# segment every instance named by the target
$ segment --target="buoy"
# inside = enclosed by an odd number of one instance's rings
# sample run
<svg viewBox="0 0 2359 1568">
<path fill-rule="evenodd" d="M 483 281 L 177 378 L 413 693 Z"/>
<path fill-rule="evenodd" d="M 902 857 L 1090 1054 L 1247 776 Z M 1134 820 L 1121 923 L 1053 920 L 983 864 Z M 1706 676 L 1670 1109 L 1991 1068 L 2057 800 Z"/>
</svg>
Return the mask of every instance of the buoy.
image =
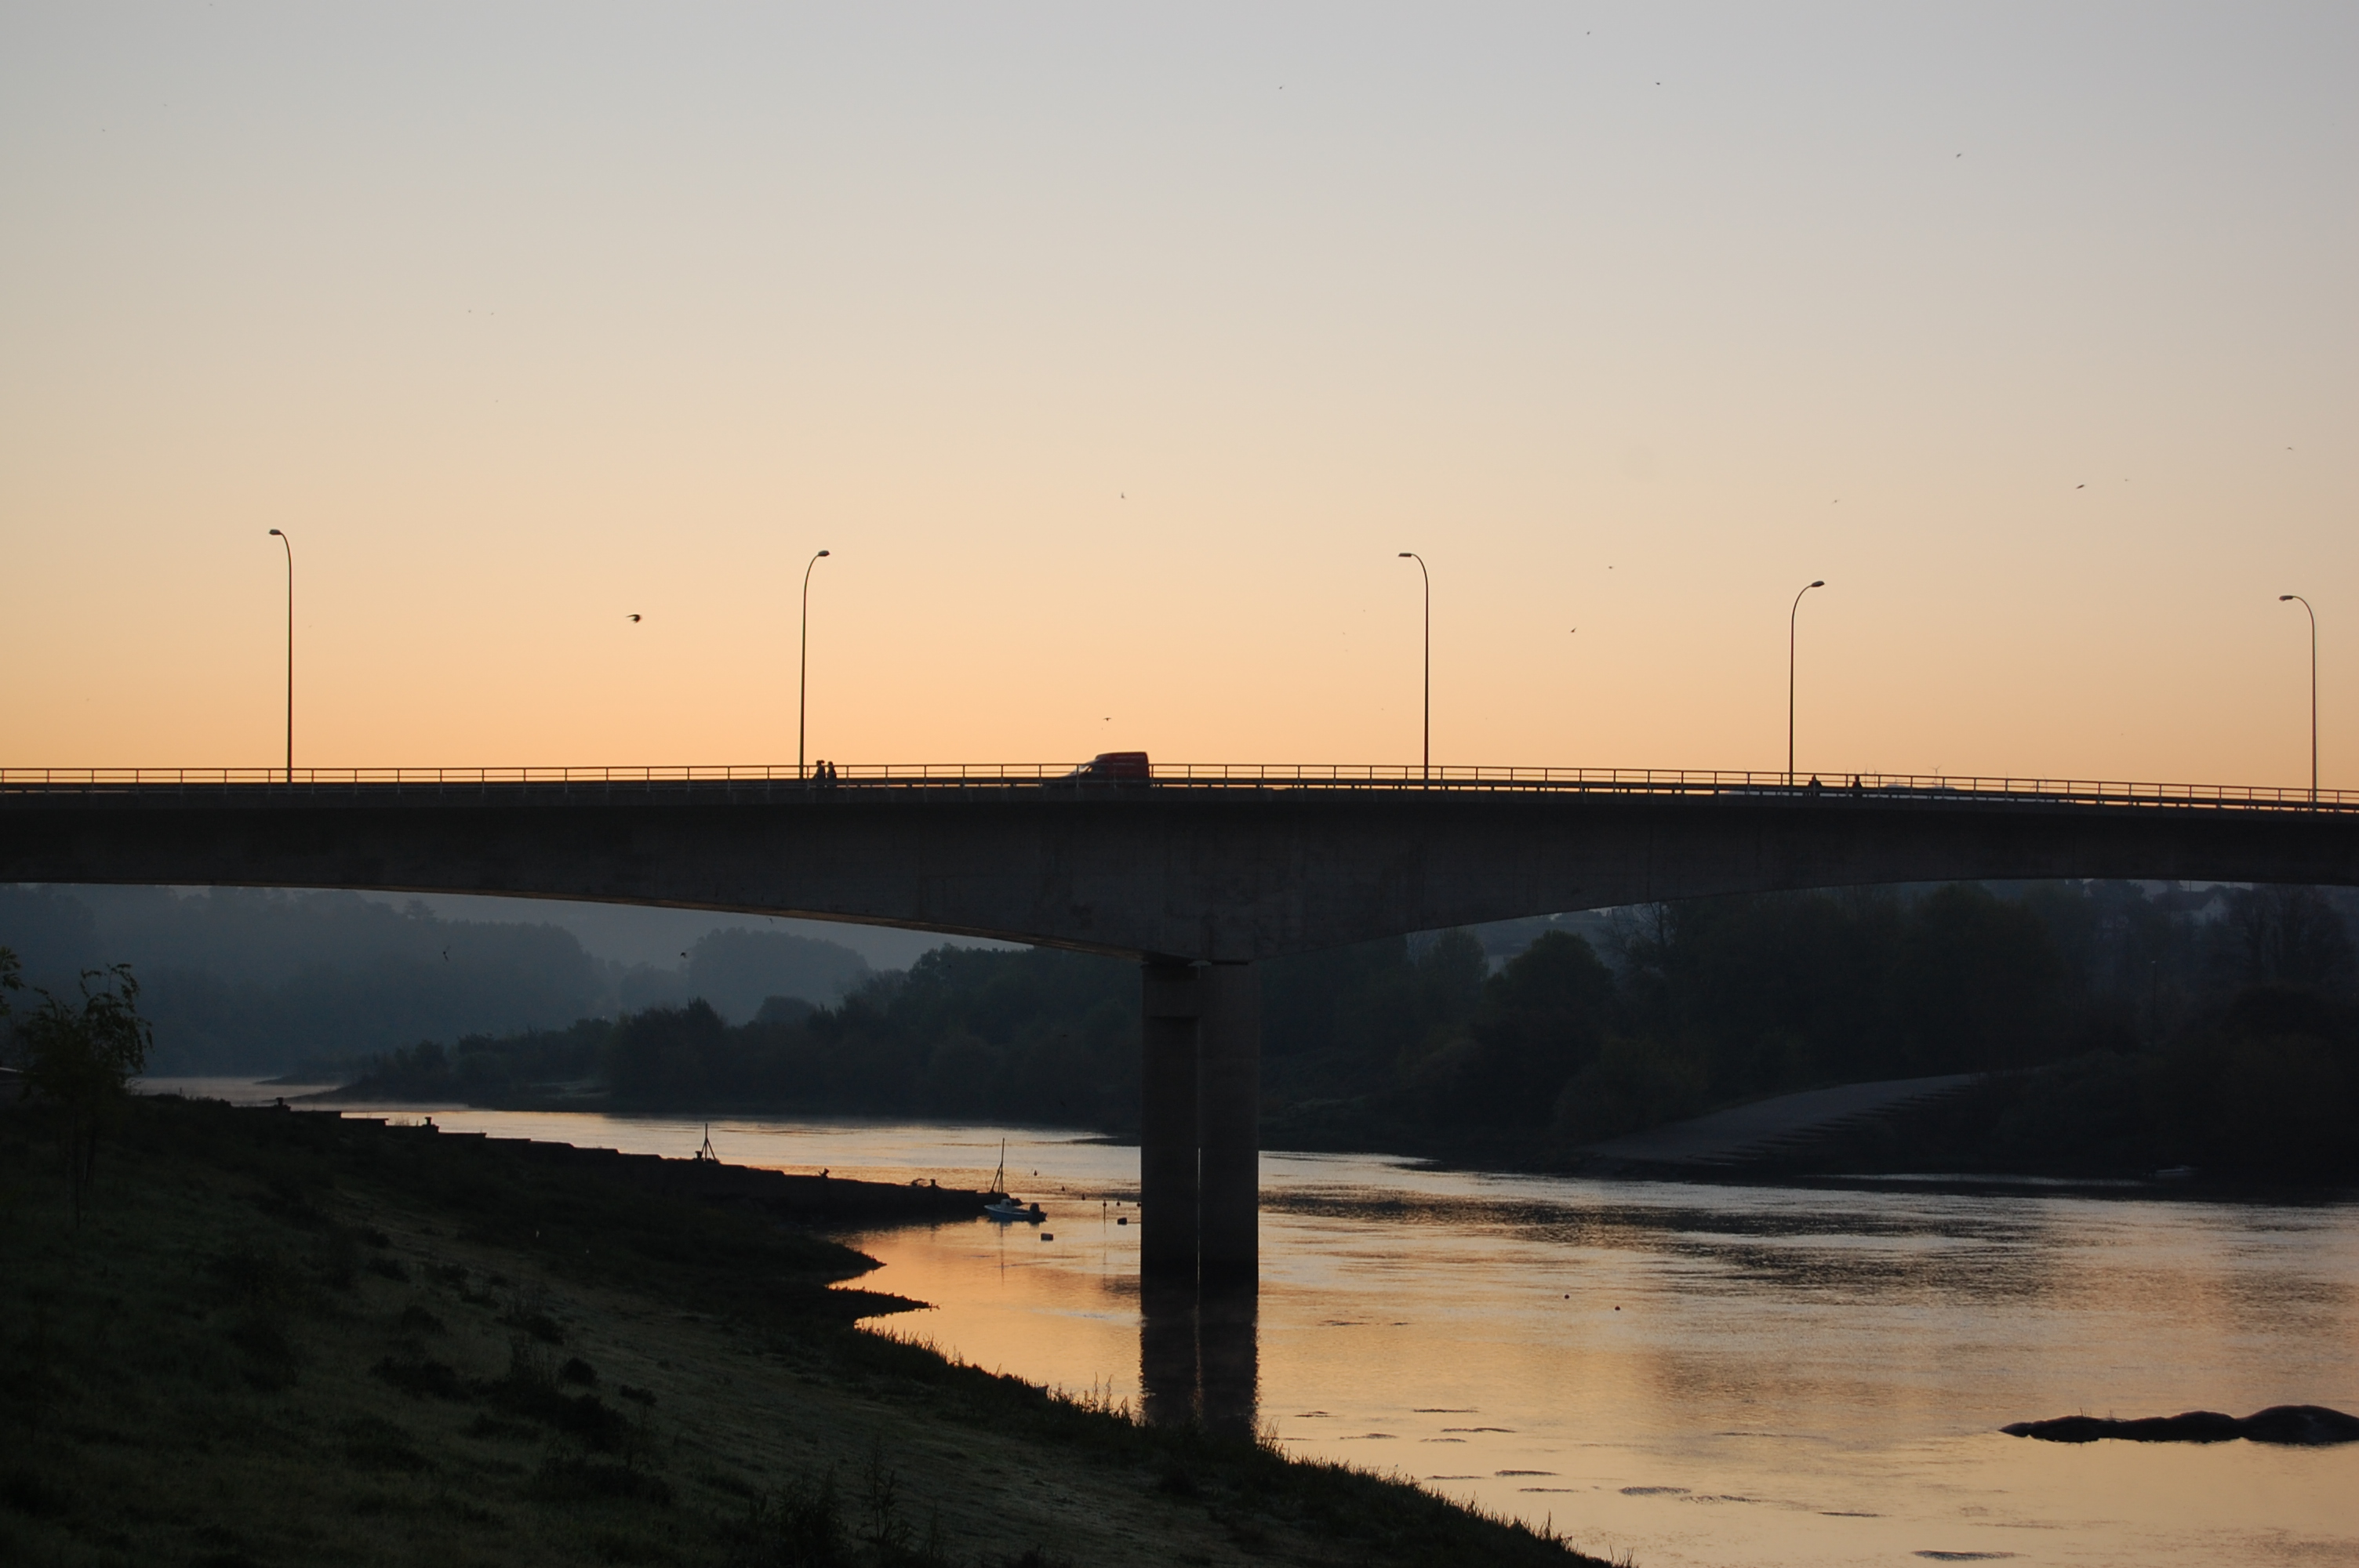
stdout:
<svg viewBox="0 0 2359 1568">
<path fill-rule="evenodd" d="M 1118 1226 L 1126 1226 L 1128 1222 L 1126 1215 L 1125 1217 L 1117 1217 L 1116 1222 Z"/>
<path fill-rule="evenodd" d="M 1053 1241 L 1054 1238 L 1052 1233 L 1042 1232 L 1039 1238 L 1041 1241 L 1046 1242 Z"/>
</svg>

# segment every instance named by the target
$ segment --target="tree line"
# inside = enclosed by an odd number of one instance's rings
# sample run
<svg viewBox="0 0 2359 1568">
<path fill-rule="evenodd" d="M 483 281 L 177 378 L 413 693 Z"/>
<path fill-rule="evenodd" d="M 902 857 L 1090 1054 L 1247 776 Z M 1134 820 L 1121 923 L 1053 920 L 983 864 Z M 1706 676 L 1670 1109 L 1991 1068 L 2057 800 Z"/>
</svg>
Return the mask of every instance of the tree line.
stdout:
<svg viewBox="0 0 2359 1568">
<path fill-rule="evenodd" d="M 398 907 L 351 892 L 220 889 L 190 894 L 162 888 L 0 887 L 0 941 L 16 951 L 28 980 L 70 990 L 79 972 L 121 961 L 135 965 L 144 983 L 143 1009 L 156 1030 L 152 1068 L 160 1075 L 338 1073 L 366 1057 L 422 1040 L 563 1026 L 575 1018 L 707 1000 L 725 1016 L 744 1021 L 771 994 L 799 994 L 831 1002 L 870 973 L 864 958 L 842 945 L 780 931 L 742 927 L 707 932 L 673 967 L 614 962 L 586 951 L 573 933 L 549 924 L 443 919 L 419 901 Z"/>
<path fill-rule="evenodd" d="M 1993 1072 L 2011 1100 L 1985 1105 L 1983 1130 L 1947 1135 L 2056 1160 L 2270 1164 L 2268 1128 L 2322 1127 L 2318 1118 L 2359 1108 L 2359 1033 L 2352 1020 L 2353 945 L 2340 897 L 2310 889 L 2154 889 L 2126 882 L 1997 887 L 1971 884 L 1703 900 L 1624 911 L 1591 935 L 1550 926 L 1501 964 L 1469 930 L 1360 945 L 1263 965 L 1265 1140 L 1273 1146 L 1388 1148 L 1547 1164 L 1600 1139 L 1767 1094 L 1871 1079 Z M 722 1108 L 1028 1120 L 1131 1131 L 1137 1118 L 1138 981 L 1135 965 L 1081 954 L 941 948 L 903 971 L 873 976 L 832 1007 L 777 997 L 739 1026 L 701 1002 L 388 1054 L 353 1088 L 355 1096 L 533 1104 L 554 1084 L 600 1087 L 615 1107 L 647 1110 Z M 2246 1134 L 2205 1141 L 2233 1105 Z M 2093 1094 L 2128 1108 L 2093 1120 Z"/>
</svg>

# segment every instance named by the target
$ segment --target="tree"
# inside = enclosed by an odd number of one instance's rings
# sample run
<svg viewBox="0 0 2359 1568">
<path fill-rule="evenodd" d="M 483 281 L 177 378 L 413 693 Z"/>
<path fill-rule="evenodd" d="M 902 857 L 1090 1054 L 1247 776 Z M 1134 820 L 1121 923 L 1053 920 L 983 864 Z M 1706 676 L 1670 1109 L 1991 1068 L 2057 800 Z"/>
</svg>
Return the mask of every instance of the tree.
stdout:
<svg viewBox="0 0 2359 1568">
<path fill-rule="evenodd" d="M 1895 978 L 1908 1071 L 1929 1075 L 2032 1065 L 2052 1057 L 2061 1030 L 2066 979 L 2057 949 L 2040 918 L 2019 903 L 2001 900 L 1978 884 L 1962 883 L 1940 887 L 1916 905 L 1904 930 Z"/>
<path fill-rule="evenodd" d="M 713 1082 L 726 1048 L 727 1024 L 708 1003 L 699 999 L 684 1008 L 657 1008 L 632 1014 L 617 1026 L 608 1042 L 606 1071 L 614 1099 L 622 1104 L 678 1108 L 711 1101 L 721 1086 Z"/>
<path fill-rule="evenodd" d="M 2247 988 L 2281 983 L 2335 994 L 2346 988 L 2353 967 L 2352 944 L 2341 916 L 2319 889 L 2309 887 L 2256 887 L 2230 892 L 2226 919 L 2220 923 L 2222 968 L 2236 975 Z"/>
<path fill-rule="evenodd" d="M 45 1099 L 64 1127 L 71 1204 L 77 1227 L 86 1203 L 99 1137 L 119 1118 L 132 1079 L 144 1068 L 153 1033 L 136 1007 L 139 988 L 128 964 L 82 972 L 80 1006 L 37 989 L 41 1003 L 15 1032 L 23 1074 L 22 1096 Z M 14 981 L 14 957 L 9 956 L 6 974 Z"/>
<path fill-rule="evenodd" d="M 1614 978 L 1582 937 L 1560 930 L 1547 932 L 1482 985 L 1474 1015 L 1462 1033 L 1432 1054 L 1410 1065 L 1408 1080 L 1421 1096 L 1425 1115 L 1436 1121 L 1492 1130 L 1538 1128 L 1547 1125 L 1563 1086 L 1594 1056 L 1613 1014 L 1615 987 Z"/>
</svg>

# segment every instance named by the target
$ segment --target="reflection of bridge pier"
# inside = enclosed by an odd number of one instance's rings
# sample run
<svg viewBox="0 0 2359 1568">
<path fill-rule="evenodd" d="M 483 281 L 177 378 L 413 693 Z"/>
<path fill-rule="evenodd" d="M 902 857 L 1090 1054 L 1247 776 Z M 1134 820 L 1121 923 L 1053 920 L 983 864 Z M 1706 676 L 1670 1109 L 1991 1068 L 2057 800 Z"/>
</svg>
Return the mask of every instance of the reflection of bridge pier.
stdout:
<svg viewBox="0 0 2359 1568">
<path fill-rule="evenodd" d="M 1201 1422 L 1209 1433 L 1250 1438 L 1257 1412 L 1257 1285 L 1250 1280 L 1192 1281 L 1143 1273 L 1140 1283 L 1142 1416 L 1151 1424 L 1165 1425 Z"/>
<path fill-rule="evenodd" d="M 1148 960 L 1142 974 L 1141 1283 L 1143 1412 L 1153 1422 L 1201 1419 L 1211 1429 L 1251 1433 L 1257 1376 L 1259 979 L 1251 964 Z"/>
</svg>

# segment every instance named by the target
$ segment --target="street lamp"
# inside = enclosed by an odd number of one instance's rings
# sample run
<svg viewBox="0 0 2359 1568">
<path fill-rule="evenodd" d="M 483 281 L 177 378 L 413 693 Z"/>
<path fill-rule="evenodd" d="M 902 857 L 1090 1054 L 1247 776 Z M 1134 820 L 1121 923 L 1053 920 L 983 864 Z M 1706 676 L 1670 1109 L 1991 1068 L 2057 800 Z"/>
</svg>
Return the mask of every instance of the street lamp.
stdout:
<svg viewBox="0 0 2359 1568">
<path fill-rule="evenodd" d="M 269 535 L 279 537 L 286 556 L 288 611 L 287 616 L 286 781 L 291 790 L 292 777 L 293 660 L 294 642 L 294 619 L 291 543 L 280 528 L 268 529 Z"/>
<path fill-rule="evenodd" d="M 819 559 L 829 557 L 831 551 L 823 549 L 818 551 L 807 565 L 802 590 L 800 669 L 799 680 L 798 778 L 804 777 L 804 766 L 808 680 L 808 614 L 810 575 Z"/>
<path fill-rule="evenodd" d="M 1417 559 L 1424 583 L 1423 637 L 1423 716 L 1421 780 L 1430 782 L 1430 570 L 1420 556 L 1414 552 L 1399 552 L 1399 558 Z"/>
<path fill-rule="evenodd" d="M 2278 597 L 2280 601 L 2300 602 L 2310 619 L 2310 730 L 2311 775 L 2309 802 L 2314 806 L 2317 803 L 2319 768 L 2317 700 L 2317 634 L 2314 611 L 2306 599 L 2298 594 L 2283 594 Z"/>
<path fill-rule="evenodd" d="M 1798 592 L 1789 611 L 1789 658 L 1788 752 L 1786 782 L 1789 789 L 1793 784 L 1795 770 L 1795 676 L 1796 625 L 1800 598 L 1810 590 L 1824 587 L 1826 583 L 1821 579 L 1811 581 Z"/>
</svg>

